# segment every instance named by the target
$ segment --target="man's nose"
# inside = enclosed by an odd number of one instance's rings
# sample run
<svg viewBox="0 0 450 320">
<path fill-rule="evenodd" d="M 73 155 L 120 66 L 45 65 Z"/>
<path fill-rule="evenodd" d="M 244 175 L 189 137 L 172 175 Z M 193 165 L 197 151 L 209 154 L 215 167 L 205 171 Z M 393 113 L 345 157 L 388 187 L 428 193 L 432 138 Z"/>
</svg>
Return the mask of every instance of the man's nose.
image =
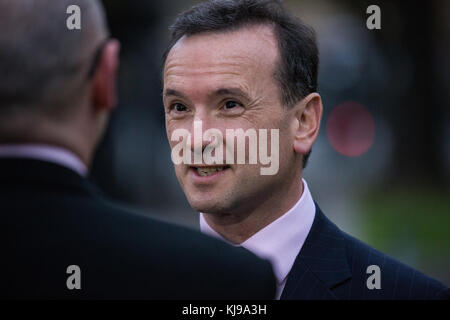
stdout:
<svg viewBox="0 0 450 320">
<path fill-rule="evenodd" d="M 190 134 L 191 150 L 195 153 L 193 154 L 199 153 L 203 153 L 206 147 L 211 143 L 219 143 L 219 141 L 215 141 L 215 139 L 205 137 L 205 132 L 210 129 L 214 129 L 219 130 L 216 126 L 216 121 L 210 114 L 206 113 L 198 113 L 193 119 L 193 121 L 189 130 Z"/>
<path fill-rule="evenodd" d="M 190 131 L 191 147 L 193 151 L 195 147 L 197 151 L 202 150 L 211 142 L 203 139 L 203 133 L 207 130 L 212 127 L 211 121 L 207 115 L 196 115 L 191 125 Z"/>
</svg>

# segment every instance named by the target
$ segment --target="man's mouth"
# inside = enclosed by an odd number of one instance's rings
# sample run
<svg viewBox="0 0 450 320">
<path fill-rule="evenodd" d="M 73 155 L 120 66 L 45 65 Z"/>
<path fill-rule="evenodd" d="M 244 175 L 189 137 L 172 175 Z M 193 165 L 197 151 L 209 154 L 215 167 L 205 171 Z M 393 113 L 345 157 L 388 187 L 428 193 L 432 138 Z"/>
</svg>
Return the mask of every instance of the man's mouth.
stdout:
<svg viewBox="0 0 450 320">
<path fill-rule="evenodd" d="M 210 167 L 191 167 L 198 175 L 204 177 L 214 175 L 215 173 L 223 171 L 230 168 L 230 166 L 212 166 Z"/>
</svg>

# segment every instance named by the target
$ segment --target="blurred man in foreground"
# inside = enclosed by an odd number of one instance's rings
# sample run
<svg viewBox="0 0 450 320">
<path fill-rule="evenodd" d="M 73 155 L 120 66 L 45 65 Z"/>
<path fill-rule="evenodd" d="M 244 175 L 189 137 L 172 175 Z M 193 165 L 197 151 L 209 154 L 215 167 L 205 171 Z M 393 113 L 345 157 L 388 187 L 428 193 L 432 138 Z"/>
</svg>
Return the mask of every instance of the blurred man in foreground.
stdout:
<svg viewBox="0 0 450 320">
<path fill-rule="evenodd" d="M 181 299 L 221 299 L 226 298 L 271 299 L 276 292 L 270 263 L 261 260 L 244 249 L 238 249 L 196 232 L 158 222 L 116 206 L 101 197 L 85 178 L 95 148 L 107 124 L 108 117 L 116 102 L 115 80 L 118 66 L 119 42 L 109 39 L 101 7 L 96 0 L 0 0 L 0 158 L 0 248 L 1 254 L 0 275 L 0 298 L 53 299 Z M 82 12 L 81 30 L 69 30 L 66 26 L 68 5 L 78 5 Z"/>
<path fill-rule="evenodd" d="M 318 51 L 313 30 L 287 13 L 278 1 L 260 0 L 205 1 L 178 16 L 172 27 L 172 40 L 167 53 L 164 68 L 164 99 L 167 133 L 171 145 L 176 174 L 191 206 L 200 212 L 200 227 L 203 232 L 245 248 L 272 261 L 277 279 L 278 297 L 282 299 L 437 299 L 450 297 L 449 289 L 439 282 L 393 259 L 346 234 L 329 221 L 314 202 L 302 173 L 313 144 L 318 134 L 322 112 L 322 101 L 317 89 Z M 235 159 L 239 154 L 239 140 L 244 141 L 245 163 Z M 274 165 L 267 168 L 266 150 L 271 150 Z M 266 141 L 260 138 L 269 131 L 275 133 Z"/>
</svg>

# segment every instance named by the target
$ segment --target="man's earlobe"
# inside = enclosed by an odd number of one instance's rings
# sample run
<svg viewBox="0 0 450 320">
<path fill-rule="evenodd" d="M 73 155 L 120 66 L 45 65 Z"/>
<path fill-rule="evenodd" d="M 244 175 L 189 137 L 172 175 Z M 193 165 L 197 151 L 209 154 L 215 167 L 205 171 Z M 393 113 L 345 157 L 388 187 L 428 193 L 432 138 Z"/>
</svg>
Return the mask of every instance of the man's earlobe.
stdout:
<svg viewBox="0 0 450 320">
<path fill-rule="evenodd" d="M 92 101 L 95 108 L 100 111 L 108 111 L 115 107 L 117 103 L 117 96 L 116 83 L 119 63 L 120 42 L 114 39 L 107 42 L 100 56 L 97 69 L 93 77 Z"/>
<path fill-rule="evenodd" d="M 308 153 L 311 150 L 312 146 L 316 139 L 319 131 L 322 112 L 322 103 L 320 95 L 317 93 L 311 93 L 299 102 L 295 115 L 297 120 L 298 126 L 296 129 L 294 140 L 294 150 L 298 153 L 304 155 Z"/>
</svg>

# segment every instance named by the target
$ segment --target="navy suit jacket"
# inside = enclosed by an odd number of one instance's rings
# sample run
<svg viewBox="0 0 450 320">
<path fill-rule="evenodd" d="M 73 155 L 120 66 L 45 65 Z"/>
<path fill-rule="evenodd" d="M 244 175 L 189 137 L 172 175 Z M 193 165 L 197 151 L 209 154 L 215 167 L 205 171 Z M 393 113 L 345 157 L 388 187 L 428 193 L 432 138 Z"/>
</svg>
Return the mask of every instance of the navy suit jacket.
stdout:
<svg viewBox="0 0 450 320">
<path fill-rule="evenodd" d="M 396 299 L 450 299 L 450 289 L 438 281 L 427 276 L 399 262 L 343 232 L 325 216 L 316 203 L 316 215 L 310 232 L 290 271 L 286 285 L 280 299 L 294 300 L 299 299 L 329 300 L 352 299 L 381 299 L 385 300 Z M 380 289 L 368 289 L 367 280 L 374 272 L 366 273 L 369 265 L 377 265 L 380 269 Z"/>
<path fill-rule="evenodd" d="M 114 204 L 102 197 L 88 181 L 69 169 L 52 163 L 28 159 L 5 159 L 0 160 L 0 299 L 272 299 L 275 294 L 275 281 L 270 263 L 259 259 L 254 255 L 242 248 L 234 248 L 220 241 L 191 230 L 157 221 L 118 205 Z M 66 281 L 70 275 L 66 271 L 69 265 L 78 265 L 81 270 L 81 289 L 69 291 Z"/>
</svg>

